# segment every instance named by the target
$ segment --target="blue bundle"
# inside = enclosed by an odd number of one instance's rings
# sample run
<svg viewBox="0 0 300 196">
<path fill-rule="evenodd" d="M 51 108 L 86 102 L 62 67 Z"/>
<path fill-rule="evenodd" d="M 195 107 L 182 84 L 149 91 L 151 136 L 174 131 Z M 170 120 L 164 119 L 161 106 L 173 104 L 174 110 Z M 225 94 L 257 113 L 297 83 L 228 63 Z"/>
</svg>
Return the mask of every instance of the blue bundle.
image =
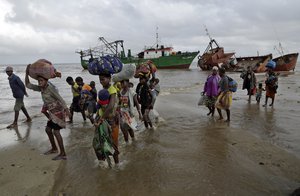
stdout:
<svg viewBox="0 0 300 196">
<path fill-rule="evenodd" d="M 116 57 L 110 56 L 107 55 L 107 56 L 100 57 L 100 59 L 93 59 L 88 65 L 88 69 L 89 73 L 93 75 L 108 74 L 114 74 L 119 72 L 122 70 L 123 66 L 122 62 Z"/>
<path fill-rule="evenodd" d="M 267 63 L 266 67 L 268 68 L 275 69 L 276 66 L 276 62 L 272 60 L 271 60 Z"/>
</svg>

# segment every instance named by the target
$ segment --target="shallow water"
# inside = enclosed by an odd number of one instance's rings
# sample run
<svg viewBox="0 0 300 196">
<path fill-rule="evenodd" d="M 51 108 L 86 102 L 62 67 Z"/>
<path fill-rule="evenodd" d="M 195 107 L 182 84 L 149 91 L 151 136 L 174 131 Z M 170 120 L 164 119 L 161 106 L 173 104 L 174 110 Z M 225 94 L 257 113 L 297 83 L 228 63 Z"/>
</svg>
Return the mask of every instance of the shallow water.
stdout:
<svg viewBox="0 0 300 196">
<path fill-rule="evenodd" d="M 206 116 L 207 109 L 196 105 L 208 72 L 203 72 L 193 68 L 189 70 L 159 70 L 158 74 L 162 91 L 157 101 L 156 109 L 159 113 L 161 118 L 157 129 L 153 131 L 141 131 L 136 133 L 138 140 L 126 145 L 123 141 L 122 135 L 120 132 L 120 158 L 121 162 L 119 166 L 112 169 L 99 167 L 95 162 L 95 157 L 91 144 L 94 130 L 89 122 L 83 123 L 79 114 L 75 115 L 74 123 L 62 131 L 68 154 L 68 161 L 63 162 L 56 174 L 56 183 L 53 189 L 53 193 L 63 192 L 69 195 L 95 195 L 102 193 L 106 195 L 180 195 L 184 194 L 193 195 L 205 194 L 212 195 L 280 195 L 284 189 L 293 183 L 284 179 L 275 177 L 271 178 L 264 170 L 260 170 L 252 163 L 236 152 L 232 145 L 228 145 L 227 133 L 236 130 L 242 130 L 288 151 L 296 156 L 300 157 L 300 133 L 298 129 L 300 125 L 300 109 L 299 104 L 300 86 L 299 71 L 292 73 L 282 73 L 279 79 L 279 87 L 274 106 L 265 108 L 255 102 L 253 97 L 252 104 L 247 102 L 246 91 L 241 90 L 242 83 L 238 73 L 227 73 L 239 82 L 239 90 L 234 95 L 232 110 L 232 121 L 228 124 L 218 122 L 214 119 Z M 0 76 L 5 79 L 0 81 L 2 89 L 0 100 L 0 135 L 0 147 L 2 148 L 13 145 L 20 141 L 26 141 L 45 148 L 47 138 L 43 131 L 45 120 L 40 113 L 42 102 L 39 93 L 28 90 L 30 96 L 24 100 L 30 114 L 34 116 L 34 122 L 39 122 L 39 130 L 33 129 L 29 126 L 21 124 L 18 130 L 8 130 L 4 127 L 12 121 L 13 115 L 12 110 L 14 103 L 5 73 L 0 72 Z M 98 78 L 81 69 L 80 65 L 71 64 L 55 65 L 63 74 L 62 79 L 54 79 L 53 81 L 68 104 L 70 104 L 72 97 L 70 88 L 65 81 L 66 76 L 81 76 L 87 84 L 93 79 L 96 83 L 96 88 L 100 91 L 100 84 Z M 19 64 L 15 69 L 17 74 L 23 79 L 25 66 Z M 258 74 L 258 79 L 263 80 L 263 74 Z M 25 119 L 22 112 L 19 120 Z M 243 164 L 236 168 L 236 163 Z M 137 80 L 132 81 L 137 84 Z"/>
</svg>

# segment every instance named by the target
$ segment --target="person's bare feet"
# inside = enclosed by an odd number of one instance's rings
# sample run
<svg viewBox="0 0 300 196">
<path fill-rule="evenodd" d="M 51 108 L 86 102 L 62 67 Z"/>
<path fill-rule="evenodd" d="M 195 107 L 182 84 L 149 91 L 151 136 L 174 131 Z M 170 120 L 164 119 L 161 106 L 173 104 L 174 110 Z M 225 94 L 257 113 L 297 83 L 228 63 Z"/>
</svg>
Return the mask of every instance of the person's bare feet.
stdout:
<svg viewBox="0 0 300 196">
<path fill-rule="evenodd" d="M 32 122 L 32 119 L 31 118 L 28 118 L 23 122 L 26 123 Z"/>
<path fill-rule="evenodd" d="M 57 153 L 59 151 L 56 149 L 51 149 L 49 150 L 42 154 L 47 155 Z"/>
<path fill-rule="evenodd" d="M 9 128 L 12 128 L 19 126 L 17 124 L 17 123 L 13 123 L 9 125 L 5 128 L 11 129 Z"/>
<path fill-rule="evenodd" d="M 58 155 L 55 157 L 51 159 L 53 160 L 67 160 L 67 156 L 65 155 Z"/>
</svg>

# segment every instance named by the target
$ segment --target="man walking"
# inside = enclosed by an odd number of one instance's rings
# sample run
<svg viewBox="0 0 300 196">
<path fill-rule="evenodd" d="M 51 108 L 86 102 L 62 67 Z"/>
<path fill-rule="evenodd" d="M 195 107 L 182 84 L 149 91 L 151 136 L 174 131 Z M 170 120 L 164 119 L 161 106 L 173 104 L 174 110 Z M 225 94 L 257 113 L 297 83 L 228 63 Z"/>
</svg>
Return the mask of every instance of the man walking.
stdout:
<svg viewBox="0 0 300 196">
<path fill-rule="evenodd" d="M 13 68 L 10 66 L 8 66 L 5 71 L 8 76 L 9 83 L 12 90 L 13 96 L 16 99 L 14 108 L 15 114 L 14 120 L 12 124 L 6 127 L 8 128 L 12 128 L 17 126 L 18 119 L 19 115 L 19 112 L 21 109 L 27 118 L 26 122 L 31 122 L 31 119 L 26 109 L 23 101 L 24 97 L 24 95 L 28 96 L 26 90 L 26 89 L 24 84 L 18 76 L 13 73 Z"/>
</svg>

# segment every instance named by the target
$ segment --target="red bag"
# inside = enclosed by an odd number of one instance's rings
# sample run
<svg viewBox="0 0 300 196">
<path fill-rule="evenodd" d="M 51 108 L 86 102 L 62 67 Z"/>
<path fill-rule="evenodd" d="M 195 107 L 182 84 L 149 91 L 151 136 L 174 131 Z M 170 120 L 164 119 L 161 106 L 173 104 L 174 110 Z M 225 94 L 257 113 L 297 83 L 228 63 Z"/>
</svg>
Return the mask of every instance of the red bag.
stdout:
<svg viewBox="0 0 300 196">
<path fill-rule="evenodd" d="M 256 89 L 257 91 L 256 87 L 255 87 L 251 89 L 251 95 L 255 95 L 256 93 Z"/>
</svg>

